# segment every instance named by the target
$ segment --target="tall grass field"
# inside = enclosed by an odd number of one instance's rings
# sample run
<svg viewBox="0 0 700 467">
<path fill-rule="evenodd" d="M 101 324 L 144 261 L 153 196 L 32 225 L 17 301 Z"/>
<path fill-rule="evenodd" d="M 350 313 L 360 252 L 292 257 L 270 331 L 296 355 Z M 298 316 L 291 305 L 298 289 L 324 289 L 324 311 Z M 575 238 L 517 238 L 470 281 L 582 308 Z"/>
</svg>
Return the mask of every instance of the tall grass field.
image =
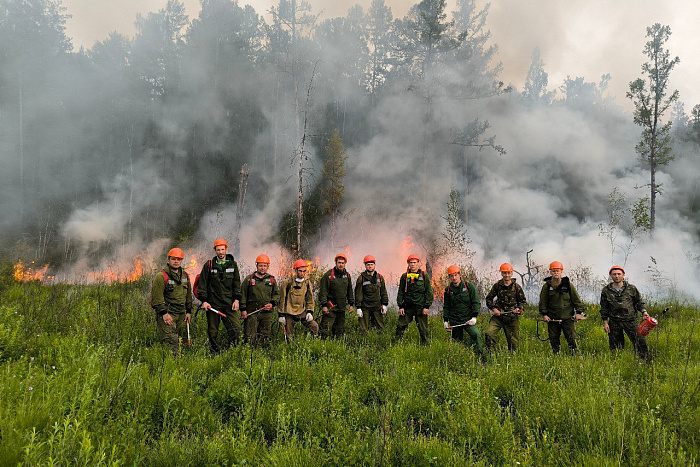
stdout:
<svg viewBox="0 0 700 467">
<path fill-rule="evenodd" d="M 521 348 L 515 355 L 507 352 L 502 334 L 498 351 L 483 365 L 468 347 L 451 341 L 439 316 L 431 317 L 432 344 L 422 347 L 414 324 L 401 342 L 393 344 L 397 310 L 390 310 L 386 332 L 361 335 L 352 314 L 345 338 L 325 341 L 310 337 L 300 325 L 295 341 L 288 346 L 275 325 L 272 345 L 264 350 L 240 344 L 212 358 L 208 352 L 204 313 L 192 320 L 192 347 L 183 346 L 177 358 L 158 343 L 153 312 L 148 306 L 149 278 L 129 284 L 55 285 L 14 281 L 10 265 L 3 264 L 0 285 L 0 464 L 33 466 L 116 465 L 188 466 L 211 465 L 330 466 L 517 465 L 663 466 L 696 465 L 700 456 L 700 353 L 697 308 L 676 303 L 648 338 L 654 358 L 648 365 L 636 358 L 631 348 L 611 355 L 595 305 L 589 319 L 578 324 L 580 355 L 552 355 L 549 344 L 536 339 L 536 309 L 528 309 L 521 323 Z M 659 314 L 668 303 L 650 305 L 650 314 Z M 489 315 L 478 318 L 483 332 Z"/>
</svg>

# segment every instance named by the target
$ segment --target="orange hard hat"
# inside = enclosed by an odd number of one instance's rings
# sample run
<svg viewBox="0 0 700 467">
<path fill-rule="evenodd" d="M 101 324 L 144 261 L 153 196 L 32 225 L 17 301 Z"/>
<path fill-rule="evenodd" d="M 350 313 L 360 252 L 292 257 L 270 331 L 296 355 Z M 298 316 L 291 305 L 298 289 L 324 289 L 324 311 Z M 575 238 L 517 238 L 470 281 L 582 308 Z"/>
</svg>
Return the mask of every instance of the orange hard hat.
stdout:
<svg viewBox="0 0 700 467">
<path fill-rule="evenodd" d="M 375 258 L 371 255 L 366 255 L 364 258 L 363 263 L 368 263 L 373 262 L 371 263 L 376 263 L 376 262 Z"/>
<path fill-rule="evenodd" d="M 412 254 L 410 255 L 409 255 L 407 259 L 407 263 L 413 260 L 419 261 L 420 263 L 420 257 L 418 255 Z"/>
<path fill-rule="evenodd" d="M 348 260 L 347 256 L 341 253 L 340 253 L 335 256 L 334 261 L 336 261 L 340 258 L 341 258 L 347 262 Z"/>
<path fill-rule="evenodd" d="M 609 273 L 610 275 L 614 270 L 618 270 L 622 271 L 623 274 L 625 274 L 625 270 L 621 266 L 617 265 L 615 265 L 610 268 Z"/>
<path fill-rule="evenodd" d="M 558 261 L 553 261 L 555 262 L 550 263 L 549 268 L 551 270 L 557 270 L 555 269 L 564 270 L 563 265 L 562 263 Z"/>
<path fill-rule="evenodd" d="M 168 252 L 167 256 L 175 258 L 184 259 L 184 253 L 182 249 L 178 248 L 173 248 Z"/>
<path fill-rule="evenodd" d="M 503 272 L 513 272 L 513 267 L 511 264 L 507 263 L 503 263 L 500 267 L 500 271 Z"/>
<path fill-rule="evenodd" d="M 225 239 L 221 238 L 219 238 L 215 240 L 214 244 L 213 249 L 217 249 L 215 248 L 222 245 L 226 246 L 226 248 L 228 248 L 228 244 Z"/>
<path fill-rule="evenodd" d="M 258 255 L 255 261 L 256 264 L 270 264 L 270 260 L 268 256 L 264 254 L 259 254 L 261 255 Z"/>
<path fill-rule="evenodd" d="M 299 259 L 294 262 L 293 267 L 295 270 L 302 267 L 307 267 L 308 265 L 306 261 L 302 259 Z"/>
<path fill-rule="evenodd" d="M 460 267 L 456 265 L 452 265 L 447 268 L 447 273 L 450 275 L 458 273 L 462 272 L 461 271 Z"/>
</svg>

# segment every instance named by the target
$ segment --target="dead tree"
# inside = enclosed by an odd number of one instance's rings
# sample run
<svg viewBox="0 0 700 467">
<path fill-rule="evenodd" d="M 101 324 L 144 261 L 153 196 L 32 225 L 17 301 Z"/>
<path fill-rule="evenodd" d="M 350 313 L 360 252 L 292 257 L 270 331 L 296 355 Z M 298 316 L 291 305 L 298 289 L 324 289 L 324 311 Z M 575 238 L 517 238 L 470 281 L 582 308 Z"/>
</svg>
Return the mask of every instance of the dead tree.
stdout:
<svg viewBox="0 0 700 467">
<path fill-rule="evenodd" d="M 234 243 L 234 257 L 239 258 L 240 252 L 240 233 L 242 226 L 242 219 L 249 172 L 248 165 L 244 163 L 240 171 L 240 176 L 238 196 L 238 201 L 236 217 L 236 235 Z"/>
</svg>

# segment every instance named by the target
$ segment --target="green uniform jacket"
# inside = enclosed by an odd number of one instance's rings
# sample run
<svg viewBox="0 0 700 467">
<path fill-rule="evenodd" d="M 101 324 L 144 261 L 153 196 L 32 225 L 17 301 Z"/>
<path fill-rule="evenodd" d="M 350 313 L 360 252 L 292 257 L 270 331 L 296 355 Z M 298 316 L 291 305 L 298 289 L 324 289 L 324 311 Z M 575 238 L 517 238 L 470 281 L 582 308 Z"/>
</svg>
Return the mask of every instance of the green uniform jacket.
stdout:
<svg viewBox="0 0 700 467">
<path fill-rule="evenodd" d="M 462 280 L 458 286 L 451 284 L 445 288 L 444 297 L 443 319 L 453 325 L 461 324 L 465 323 L 474 317 L 478 316 L 480 308 L 480 301 L 477 294 L 475 286 L 470 282 Z"/>
<path fill-rule="evenodd" d="M 192 285 L 186 272 L 181 268 L 174 270 L 167 264 L 163 270 L 167 275 L 168 279 L 166 284 L 163 272 L 159 272 L 153 280 L 151 298 L 152 306 L 158 315 L 162 315 L 169 313 L 191 313 L 192 309 Z"/>
<path fill-rule="evenodd" d="M 430 279 L 420 268 L 417 273 L 412 273 L 408 272 L 403 274 L 400 279 L 397 297 L 397 303 L 400 308 L 415 307 L 430 308 L 433 301 L 433 291 Z"/>
<path fill-rule="evenodd" d="M 198 294 L 202 302 L 208 302 L 211 306 L 220 311 L 230 310 L 235 300 L 240 300 L 241 296 L 240 283 L 240 275 L 238 266 L 232 255 L 228 254 L 226 256 L 227 263 L 222 265 L 217 265 L 217 257 L 213 257 L 210 269 L 208 260 L 204 265 L 201 272 L 198 287 Z"/>
<path fill-rule="evenodd" d="M 576 290 L 568 277 L 563 277 L 561 282 L 558 287 L 554 288 L 551 284 L 551 277 L 547 277 L 540 293 L 539 312 L 542 315 L 546 315 L 553 319 L 572 319 L 575 313 L 583 313 L 584 309 L 583 304 Z"/>
<path fill-rule="evenodd" d="M 306 279 L 302 282 L 296 282 L 295 278 L 291 278 L 284 282 L 281 288 L 281 293 L 280 306 L 278 309 L 278 314 L 285 314 L 295 316 L 301 315 L 307 311 L 314 312 L 314 304 L 312 288 L 310 281 Z"/>
<path fill-rule="evenodd" d="M 337 311 L 345 311 L 347 305 L 354 306 L 354 300 L 351 277 L 347 270 L 339 271 L 334 267 L 323 275 L 320 281 L 319 290 L 319 302 L 321 307 L 325 306 L 329 308 L 332 308 L 329 302 L 332 302 Z"/>
<path fill-rule="evenodd" d="M 383 305 L 388 306 L 388 296 L 385 281 L 382 275 L 375 271 L 372 274 L 366 271 L 361 273 L 357 280 L 355 288 L 355 303 L 358 308 L 366 308 L 368 309 L 379 308 Z"/>
<path fill-rule="evenodd" d="M 642 313 L 646 311 L 645 305 L 637 288 L 633 285 L 625 281 L 623 287 L 619 292 L 615 290 L 612 283 L 602 289 L 600 301 L 600 311 L 602 320 L 607 320 L 610 318 L 625 320 L 633 320 L 637 319 L 637 312 Z"/>
<path fill-rule="evenodd" d="M 261 279 L 256 272 L 244 278 L 242 285 L 242 297 L 239 308 L 243 311 L 254 311 L 261 308 L 269 303 L 274 307 L 279 304 L 280 296 L 275 277 L 269 274 L 265 274 Z"/>
<path fill-rule="evenodd" d="M 526 302 L 526 297 L 522 288 L 516 282 L 515 278 L 513 278 L 510 286 L 505 286 L 503 279 L 494 284 L 486 297 L 486 305 L 489 310 L 493 310 L 497 308 L 502 312 L 509 312 L 515 309 L 524 309 Z"/>
</svg>

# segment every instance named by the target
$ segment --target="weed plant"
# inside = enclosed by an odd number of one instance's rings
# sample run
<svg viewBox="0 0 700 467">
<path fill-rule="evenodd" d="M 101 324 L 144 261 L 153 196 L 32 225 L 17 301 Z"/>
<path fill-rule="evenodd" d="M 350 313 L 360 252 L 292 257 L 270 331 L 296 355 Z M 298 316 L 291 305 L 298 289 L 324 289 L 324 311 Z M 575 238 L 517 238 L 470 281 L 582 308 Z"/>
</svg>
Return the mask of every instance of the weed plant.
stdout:
<svg viewBox="0 0 700 467">
<path fill-rule="evenodd" d="M 596 307 L 591 307 L 590 318 L 578 324 L 580 355 L 552 355 L 548 343 L 536 339 L 536 311 L 530 308 L 521 322 L 521 349 L 515 355 L 507 352 L 504 344 L 482 365 L 469 348 L 451 341 L 439 317 L 431 317 L 432 345 L 419 347 L 417 329 L 412 325 L 401 343 L 392 342 L 397 312 L 391 309 L 387 331 L 362 335 L 351 318 L 343 339 L 324 341 L 310 337 L 301 326 L 293 344 L 286 345 L 278 328 L 270 348 L 233 347 L 213 358 L 208 355 L 205 318 L 201 313 L 191 324 L 193 347 L 183 347 L 176 359 L 157 342 L 154 315 L 148 304 L 149 280 L 129 284 L 53 285 L 15 282 L 5 266 L 0 287 L 0 465 L 268 465 L 272 466 L 425 465 L 696 465 L 700 454 L 700 416 L 699 405 L 700 359 L 696 308 L 676 303 L 648 339 L 655 358 L 649 365 L 638 360 L 630 348 L 611 355 Z M 661 314 L 664 303 L 653 305 L 651 312 Z M 489 316 L 481 315 L 479 325 L 484 330 Z"/>
</svg>

